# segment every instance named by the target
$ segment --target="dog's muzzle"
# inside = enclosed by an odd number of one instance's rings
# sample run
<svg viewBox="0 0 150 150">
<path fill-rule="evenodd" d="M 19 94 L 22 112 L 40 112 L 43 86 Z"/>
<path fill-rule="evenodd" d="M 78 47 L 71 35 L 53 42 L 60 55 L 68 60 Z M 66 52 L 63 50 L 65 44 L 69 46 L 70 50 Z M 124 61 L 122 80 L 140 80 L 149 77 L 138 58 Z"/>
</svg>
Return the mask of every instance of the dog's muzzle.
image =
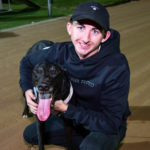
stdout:
<svg viewBox="0 0 150 150">
<path fill-rule="evenodd" d="M 50 115 L 50 107 L 52 99 L 52 95 L 48 94 L 50 93 L 40 94 L 42 95 L 38 94 L 40 95 L 37 94 L 38 90 L 35 86 L 33 89 L 34 91 L 35 97 L 38 97 L 38 103 L 37 116 L 40 121 L 46 121 Z"/>
<path fill-rule="evenodd" d="M 49 109 L 51 109 L 50 105 L 51 106 L 52 97 L 53 96 L 48 93 L 41 96 L 37 94 L 38 90 L 35 86 L 33 89 L 34 91 L 35 97 L 38 97 L 39 98 L 38 103 L 37 116 L 40 121 L 45 121 L 49 118 L 51 110 Z M 71 82 L 70 83 L 70 91 L 67 97 L 64 101 L 65 104 L 69 103 L 70 99 L 71 100 L 73 93 L 73 88 Z"/>
</svg>

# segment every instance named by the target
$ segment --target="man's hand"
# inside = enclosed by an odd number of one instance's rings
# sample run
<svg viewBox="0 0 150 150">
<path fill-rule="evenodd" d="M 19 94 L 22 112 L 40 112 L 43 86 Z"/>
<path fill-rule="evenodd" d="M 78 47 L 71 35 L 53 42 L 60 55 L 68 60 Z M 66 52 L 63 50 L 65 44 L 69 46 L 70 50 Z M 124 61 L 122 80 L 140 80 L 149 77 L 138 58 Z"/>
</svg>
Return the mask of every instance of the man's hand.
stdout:
<svg viewBox="0 0 150 150">
<path fill-rule="evenodd" d="M 38 113 L 37 112 L 37 110 L 38 104 L 33 101 L 33 100 L 37 99 L 36 98 L 33 93 L 33 90 L 30 89 L 26 91 L 25 94 L 26 99 L 27 103 L 28 107 L 29 105 L 30 111 L 34 114 Z"/>
<path fill-rule="evenodd" d="M 67 110 L 68 106 L 68 104 L 66 104 L 61 100 L 57 100 L 54 104 L 53 108 L 55 108 L 53 109 L 61 112 L 65 112 Z"/>
</svg>

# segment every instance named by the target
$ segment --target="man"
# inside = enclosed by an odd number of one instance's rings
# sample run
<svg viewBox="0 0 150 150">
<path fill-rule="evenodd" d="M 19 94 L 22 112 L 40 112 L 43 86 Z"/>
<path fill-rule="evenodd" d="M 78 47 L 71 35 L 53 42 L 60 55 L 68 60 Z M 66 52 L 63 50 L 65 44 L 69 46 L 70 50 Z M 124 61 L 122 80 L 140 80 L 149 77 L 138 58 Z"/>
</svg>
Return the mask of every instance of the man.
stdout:
<svg viewBox="0 0 150 150">
<path fill-rule="evenodd" d="M 28 105 L 32 113 L 36 114 L 38 105 L 33 102 L 34 96 L 32 89 L 31 75 L 33 67 L 37 64 L 45 60 L 58 64 L 66 71 L 72 83 L 76 97 L 76 106 L 71 104 L 64 104 L 62 100 L 55 101 L 54 109 L 61 112 L 64 112 L 64 117 L 73 120 L 73 133 L 72 138 L 74 147 L 80 148 L 82 150 L 115 150 L 121 141 L 125 137 L 126 129 L 126 122 L 127 118 L 130 114 L 128 103 L 129 81 L 129 76 L 130 76 L 128 64 L 125 56 L 121 54 L 119 46 L 120 38 L 119 33 L 109 27 L 109 15 L 107 10 L 102 5 L 97 2 L 91 1 L 93 2 L 85 2 L 80 4 L 76 9 L 67 25 L 67 30 L 72 42 L 55 43 L 50 49 L 33 54 L 29 56 L 26 56 L 22 59 L 20 69 L 20 77 L 21 75 L 20 85 L 26 97 Z M 53 115 L 46 123 L 46 144 L 53 144 L 66 146 L 63 120 Z M 26 141 L 32 144 L 37 144 L 37 134 L 36 136 L 35 122 L 26 128 L 24 132 L 24 137 Z"/>
</svg>

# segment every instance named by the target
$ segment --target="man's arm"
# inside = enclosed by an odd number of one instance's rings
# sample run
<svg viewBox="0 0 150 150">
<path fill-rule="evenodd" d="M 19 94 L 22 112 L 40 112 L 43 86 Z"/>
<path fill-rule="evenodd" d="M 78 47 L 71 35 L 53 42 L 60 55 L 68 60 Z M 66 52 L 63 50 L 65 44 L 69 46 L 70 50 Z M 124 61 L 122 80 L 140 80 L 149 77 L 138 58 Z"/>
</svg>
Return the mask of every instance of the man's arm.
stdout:
<svg viewBox="0 0 150 150">
<path fill-rule="evenodd" d="M 32 89 L 33 88 L 32 79 L 32 74 L 33 66 L 28 57 L 26 56 L 24 57 L 23 58 L 20 63 L 20 79 L 19 83 L 21 88 L 22 88 L 23 94 L 25 94 L 25 91 L 29 89 Z"/>
</svg>

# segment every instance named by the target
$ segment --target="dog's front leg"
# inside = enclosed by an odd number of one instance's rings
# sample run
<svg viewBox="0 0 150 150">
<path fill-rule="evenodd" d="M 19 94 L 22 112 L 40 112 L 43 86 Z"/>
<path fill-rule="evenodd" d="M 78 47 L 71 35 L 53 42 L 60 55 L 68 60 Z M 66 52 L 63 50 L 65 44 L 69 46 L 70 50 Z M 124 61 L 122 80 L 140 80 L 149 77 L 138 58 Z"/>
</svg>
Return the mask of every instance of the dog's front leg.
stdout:
<svg viewBox="0 0 150 150">
<path fill-rule="evenodd" d="M 37 117 L 37 130 L 38 140 L 39 150 L 44 150 L 44 124 L 45 122 L 40 121 Z"/>
<path fill-rule="evenodd" d="M 23 118 L 25 118 L 29 117 L 29 107 L 28 107 L 26 99 L 25 100 L 25 105 L 24 110 L 22 114 Z"/>
<path fill-rule="evenodd" d="M 67 119 L 65 119 L 65 132 L 67 144 L 67 150 L 73 150 L 72 139 L 72 124 L 71 120 Z"/>
</svg>

